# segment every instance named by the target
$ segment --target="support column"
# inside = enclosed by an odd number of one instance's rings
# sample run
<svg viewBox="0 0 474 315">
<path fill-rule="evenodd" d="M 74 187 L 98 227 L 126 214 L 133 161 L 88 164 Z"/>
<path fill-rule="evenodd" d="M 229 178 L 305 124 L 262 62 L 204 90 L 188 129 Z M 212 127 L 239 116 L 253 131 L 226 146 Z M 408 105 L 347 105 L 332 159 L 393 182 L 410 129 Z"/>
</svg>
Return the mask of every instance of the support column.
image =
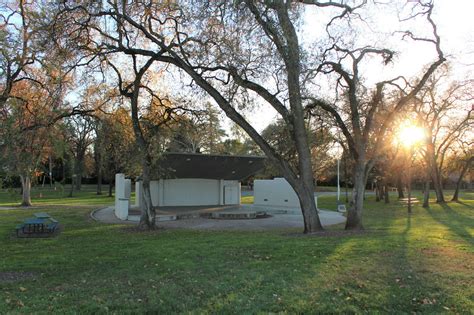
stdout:
<svg viewBox="0 0 474 315">
<path fill-rule="evenodd" d="M 135 202 L 135 206 L 140 209 L 141 209 L 142 198 L 142 194 L 143 190 L 142 183 L 141 181 L 137 181 L 135 184 L 135 195 L 136 197 Z"/>
<path fill-rule="evenodd" d="M 242 182 L 238 181 L 238 186 L 237 184 L 238 190 L 238 203 L 240 206 L 241 202 L 241 183 Z"/>
<path fill-rule="evenodd" d="M 125 179 L 124 182 L 124 198 L 129 199 L 130 199 L 131 195 L 131 179 Z"/>
<path fill-rule="evenodd" d="M 122 220 L 126 220 L 128 218 L 129 204 L 130 192 L 130 188 L 131 183 L 129 179 L 125 179 L 125 175 L 120 173 L 115 175 L 115 213 L 116 217 Z"/>
<path fill-rule="evenodd" d="M 160 205 L 160 199 L 162 198 L 160 194 L 161 194 L 160 182 L 157 180 L 152 180 L 150 183 L 150 192 L 153 206 L 156 207 Z"/>
<path fill-rule="evenodd" d="M 124 185 L 125 175 L 121 173 L 117 173 L 115 176 L 115 204 L 117 205 L 119 198 L 125 198 L 124 193 Z"/>
<path fill-rule="evenodd" d="M 165 197 L 164 188 L 164 180 L 162 179 L 160 179 L 158 183 L 158 192 L 159 196 L 158 201 L 158 206 L 164 206 L 165 204 L 164 195 Z"/>
<path fill-rule="evenodd" d="M 224 180 L 222 179 L 220 179 L 218 184 L 219 194 L 219 205 L 224 205 Z"/>
</svg>

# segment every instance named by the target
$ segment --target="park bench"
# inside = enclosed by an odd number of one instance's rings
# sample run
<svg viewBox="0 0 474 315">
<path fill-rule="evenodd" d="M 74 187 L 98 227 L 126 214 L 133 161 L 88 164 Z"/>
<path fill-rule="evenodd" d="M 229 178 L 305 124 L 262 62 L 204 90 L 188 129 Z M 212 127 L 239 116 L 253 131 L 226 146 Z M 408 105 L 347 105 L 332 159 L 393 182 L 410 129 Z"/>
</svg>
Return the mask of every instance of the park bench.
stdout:
<svg viewBox="0 0 474 315">
<path fill-rule="evenodd" d="M 409 199 L 407 198 L 401 198 L 400 197 L 399 202 L 403 204 L 408 204 Z M 417 199 L 418 198 L 413 197 L 410 200 L 411 203 L 414 204 L 421 202 Z"/>
</svg>

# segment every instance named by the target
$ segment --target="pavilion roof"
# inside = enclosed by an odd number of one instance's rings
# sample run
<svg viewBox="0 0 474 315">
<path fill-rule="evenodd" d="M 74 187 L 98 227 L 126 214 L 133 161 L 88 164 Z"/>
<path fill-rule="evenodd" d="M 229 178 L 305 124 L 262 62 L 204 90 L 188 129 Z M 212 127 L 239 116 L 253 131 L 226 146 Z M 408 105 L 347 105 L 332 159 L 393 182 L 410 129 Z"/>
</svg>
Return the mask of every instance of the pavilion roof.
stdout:
<svg viewBox="0 0 474 315">
<path fill-rule="evenodd" d="M 160 172 L 161 176 L 155 177 L 168 179 L 175 178 L 196 178 L 213 179 L 236 180 L 242 180 L 256 173 L 264 168 L 265 157 L 259 156 L 246 156 L 224 155 L 213 155 L 193 153 L 172 153 L 168 152 L 163 154 L 159 163 Z"/>
</svg>

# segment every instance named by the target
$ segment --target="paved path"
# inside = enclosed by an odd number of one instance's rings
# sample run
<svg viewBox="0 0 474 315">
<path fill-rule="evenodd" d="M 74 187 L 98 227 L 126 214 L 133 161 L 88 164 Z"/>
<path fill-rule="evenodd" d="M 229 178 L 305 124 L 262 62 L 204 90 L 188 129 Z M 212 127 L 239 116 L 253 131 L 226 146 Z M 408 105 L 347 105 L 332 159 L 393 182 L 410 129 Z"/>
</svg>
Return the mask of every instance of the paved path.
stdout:
<svg viewBox="0 0 474 315">
<path fill-rule="evenodd" d="M 167 228 L 176 228 L 200 230 L 247 230 L 256 231 L 276 229 L 297 228 L 303 228 L 303 220 L 302 215 L 295 212 L 288 214 L 273 214 L 268 218 L 257 219 L 239 220 L 210 219 L 202 218 L 188 219 L 172 221 L 157 222 L 157 226 Z M 120 220 L 115 217 L 113 207 L 106 208 L 94 211 L 91 215 L 98 221 L 105 223 L 116 224 L 137 224 L 136 222 L 130 221 L 124 221 Z M 345 222 L 345 217 L 337 212 L 321 210 L 319 215 L 323 225 L 326 226 Z M 243 211 L 247 211 L 251 206 L 244 205 L 239 208 Z M 234 211 L 240 211 L 238 207 L 234 207 Z M 226 212 L 231 211 L 227 208 Z"/>
</svg>

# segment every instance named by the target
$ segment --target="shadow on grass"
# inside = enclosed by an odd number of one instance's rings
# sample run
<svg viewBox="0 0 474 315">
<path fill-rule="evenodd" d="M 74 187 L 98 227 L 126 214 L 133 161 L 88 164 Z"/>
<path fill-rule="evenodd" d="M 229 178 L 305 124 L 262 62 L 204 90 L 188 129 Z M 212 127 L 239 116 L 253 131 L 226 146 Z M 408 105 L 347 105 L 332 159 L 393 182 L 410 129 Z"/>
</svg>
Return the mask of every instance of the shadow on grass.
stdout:
<svg viewBox="0 0 474 315">
<path fill-rule="evenodd" d="M 474 219 L 467 216 L 462 215 L 457 211 L 452 209 L 447 203 L 442 203 L 438 205 L 440 205 L 443 211 L 437 211 L 431 208 L 427 208 L 427 212 L 430 214 L 433 219 L 440 223 L 449 228 L 449 230 L 457 235 L 467 242 L 474 244 L 474 240 L 471 235 L 468 229 L 474 228 Z"/>
<path fill-rule="evenodd" d="M 413 292 L 417 290 L 404 282 L 414 282 L 414 277 L 409 276 L 412 271 L 409 259 L 409 238 L 412 222 L 409 216 L 405 224 L 406 215 L 400 216 L 400 212 L 396 212 L 391 208 L 372 210 L 371 216 L 377 216 L 382 222 L 371 220 L 365 225 L 372 231 L 384 232 L 362 234 L 358 237 L 346 238 L 346 242 L 340 244 L 333 254 L 325 258 L 326 262 L 320 271 L 325 276 L 318 284 L 318 288 L 312 298 L 319 306 L 318 311 L 325 313 L 349 313 L 374 312 L 395 313 L 404 310 L 408 311 L 412 309 Z M 311 289 L 312 284 L 309 278 L 305 287 Z M 414 311 L 419 303 L 414 303 Z M 324 303 L 329 298 L 330 304 Z"/>
<path fill-rule="evenodd" d="M 410 242 L 409 237 L 412 227 L 412 214 L 406 214 L 406 226 L 400 234 L 400 238 L 397 245 L 400 249 L 398 251 L 394 251 L 388 263 L 390 269 L 387 273 L 387 283 L 390 283 L 388 293 L 389 304 L 393 306 L 396 310 L 401 307 L 408 311 L 409 304 L 410 306 L 410 310 L 414 312 L 418 311 L 416 304 L 411 293 L 413 290 L 413 282 L 414 278 L 412 275 L 413 270 L 410 261 L 409 254 Z M 416 285 L 420 287 L 424 287 L 424 283 L 417 281 Z"/>
<path fill-rule="evenodd" d="M 473 206 L 470 204 L 460 201 L 451 201 L 458 204 L 463 205 L 467 207 L 472 208 L 474 211 L 474 206 Z"/>
<path fill-rule="evenodd" d="M 390 279 L 390 273 L 387 274 L 387 281 L 396 281 L 389 288 L 389 302 L 396 309 L 416 313 L 434 313 L 445 312 L 447 304 L 450 308 L 455 307 L 456 295 L 450 286 L 452 282 L 450 271 L 439 272 L 439 267 L 444 266 L 442 262 L 433 258 L 444 253 L 443 247 L 435 243 L 430 243 L 426 229 L 426 224 L 422 212 L 416 211 L 411 215 L 407 216 L 405 229 L 401 231 L 398 243 L 399 250 L 395 251 L 388 263 L 391 267 L 391 274 L 396 279 Z M 449 230 L 464 238 L 468 238 L 462 229 L 454 210 L 446 209 L 437 213 L 431 209 L 426 209 L 433 219 L 443 225 L 450 222 Z M 467 305 L 457 305 L 462 309 Z M 451 244 L 448 240 L 447 244 Z"/>
</svg>

